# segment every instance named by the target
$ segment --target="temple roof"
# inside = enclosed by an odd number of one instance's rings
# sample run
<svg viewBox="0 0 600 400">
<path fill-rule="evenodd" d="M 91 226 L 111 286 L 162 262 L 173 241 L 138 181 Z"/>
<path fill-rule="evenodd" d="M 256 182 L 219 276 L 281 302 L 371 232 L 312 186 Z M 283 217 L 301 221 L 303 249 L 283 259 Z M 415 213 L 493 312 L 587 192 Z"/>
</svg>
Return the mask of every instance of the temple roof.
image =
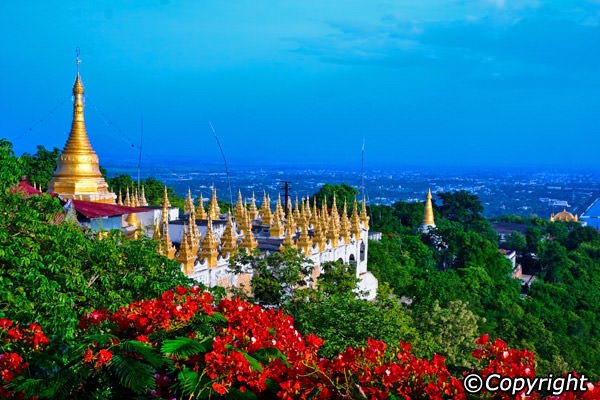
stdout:
<svg viewBox="0 0 600 400">
<path fill-rule="evenodd" d="M 26 195 L 24 196 L 38 195 L 42 193 L 42 192 L 34 187 L 26 181 L 25 180 L 21 180 L 18 184 L 10 188 L 10 193 L 20 193 Z"/>
<path fill-rule="evenodd" d="M 151 211 L 154 209 L 147 207 L 130 207 L 113 204 L 110 204 L 79 200 L 71 200 L 72 203 L 76 211 L 87 218 L 95 218 L 115 216 L 134 213 Z"/>
</svg>

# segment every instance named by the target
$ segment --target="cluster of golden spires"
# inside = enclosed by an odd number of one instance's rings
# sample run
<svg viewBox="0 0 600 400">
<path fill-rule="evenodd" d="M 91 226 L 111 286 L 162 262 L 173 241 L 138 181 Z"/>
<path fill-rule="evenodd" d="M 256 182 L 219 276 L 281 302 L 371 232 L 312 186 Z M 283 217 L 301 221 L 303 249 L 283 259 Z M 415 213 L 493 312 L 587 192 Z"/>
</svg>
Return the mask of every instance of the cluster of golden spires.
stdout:
<svg viewBox="0 0 600 400">
<path fill-rule="evenodd" d="M 145 191 L 144 186 L 141 186 L 141 189 L 138 195 L 138 189 L 134 187 L 131 188 L 131 196 L 130 193 L 129 187 L 126 188 L 124 200 L 122 197 L 122 193 L 120 189 L 117 197 L 117 204 L 122 206 L 133 207 L 142 207 L 149 206 L 145 196 Z"/>
<path fill-rule="evenodd" d="M 223 258 L 232 256 L 239 248 L 251 252 L 259 246 L 253 232 L 253 223 L 259 229 L 268 229 L 271 238 L 282 239 L 281 247 L 290 246 L 298 249 L 307 256 L 317 252 L 325 251 L 328 245 L 336 247 L 342 244 L 348 244 L 354 239 L 360 238 L 364 228 L 368 229 L 369 218 L 367 214 L 365 199 L 361 203 L 361 211 L 358 210 L 358 203 L 355 199 L 350 214 L 345 200 L 340 214 L 337 205 L 337 198 L 333 198 L 331 209 L 328 208 L 326 198 L 319 210 L 315 198 L 312 207 L 308 198 L 299 201 L 297 197 L 294 205 L 290 199 L 284 207 L 279 195 L 273 211 L 270 204 L 270 197 L 264 193 L 262 206 L 257 210 L 254 192 L 249 203 L 245 201 L 240 191 L 233 210 L 227 213 L 226 226 L 219 240 L 214 233 L 211 215 L 216 215 L 215 221 L 221 219 L 215 189 L 208 207 L 208 212 L 204 209 L 202 195 L 197 206 L 194 202 L 189 189 L 184 210 L 188 216 L 188 222 L 184 227 L 179 252 L 176 259 L 183 264 L 186 274 L 191 274 L 196 261 L 207 264 L 208 268 L 216 268 L 219 256 Z M 155 220 L 154 239 L 160 241 L 159 252 L 171 259 L 175 258 L 175 250 L 168 233 L 168 214 L 170 205 L 165 187 L 161 221 Z M 207 220 L 207 231 L 202 239 L 195 222 L 197 218 Z"/>
<path fill-rule="evenodd" d="M 84 88 L 78 71 L 73 88 L 74 103 L 72 124 L 68 139 L 62 152 L 54 175 L 48 185 L 48 192 L 58 194 L 63 198 L 98 202 L 111 204 L 115 204 L 116 195 L 108 190 L 108 186 L 99 168 L 99 160 L 91 145 L 87 134 L 84 117 Z"/>
</svg>

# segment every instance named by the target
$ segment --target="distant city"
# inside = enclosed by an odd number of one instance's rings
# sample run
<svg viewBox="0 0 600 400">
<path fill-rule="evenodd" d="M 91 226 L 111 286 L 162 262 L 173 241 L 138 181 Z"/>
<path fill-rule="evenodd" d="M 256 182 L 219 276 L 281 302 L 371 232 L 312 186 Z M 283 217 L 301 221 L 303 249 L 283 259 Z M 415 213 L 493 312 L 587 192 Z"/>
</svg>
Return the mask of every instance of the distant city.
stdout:
<svg viewBox="0 0 600 400">
<path fill-rule="evenodd" d="M 363 184 L 368 203 L 390 205 L 398 201 L 423 201 L 428 187 L 434 193 L 447 191 L 466 190 L 479 196 L 485 208 L 484 215 L 488 217 L 511 214 L 527 216 L 534 214 L 544 218 L 565 209 L 575 214 L 582 214 L 600 195 L 600 176 L 595 174 L 567 173 L 472 172 L 429 172 L 378 170 L 366 170 L 362 179 L 360 171 L 346 169 L 320 168 L 236 167 L 229 170 L 229 178 L 234 202 L 240 189 L 246 198 L 254 191 L 258 199 L 262 198 L 263 189 L 272 194 L 283 190 L 284 181 L 289 183 L 291 197 L 302 197 L 312 195 L 325 183 L 339 184 L 347 183 L 362 191 Z M 140 171 L 140 178 L 151 176 L 173 187 L 181 195 L 185 195 L 189 187 L 194 197 L 201 194 L 207 198 L 213 185 L 217 188 L 219 198 L 229 200 L 229 182 L 222 166 L 195 167 L 170 167 L 143 167 Z M 137 169 L 133 166 L 106 165 L 110 177 L 124 173 L 137 178 Z"/>
</svg>

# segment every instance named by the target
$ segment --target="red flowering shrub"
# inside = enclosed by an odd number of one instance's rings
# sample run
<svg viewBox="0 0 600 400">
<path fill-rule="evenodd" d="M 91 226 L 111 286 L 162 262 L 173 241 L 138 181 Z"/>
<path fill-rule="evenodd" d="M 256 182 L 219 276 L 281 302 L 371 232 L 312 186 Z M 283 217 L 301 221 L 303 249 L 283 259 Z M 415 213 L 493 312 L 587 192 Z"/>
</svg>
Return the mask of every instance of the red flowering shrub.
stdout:
<svg viewBox="0 0 600 400">
<path fill-rule="evenodd" d="M 295 329 L 293 319 L 280 310 L 266 309 L 239 299 L 224 299 L 215 305 L 211 295 L 197 288 L 179 287 L 164 293 L 160 298 L 132 303 L 112 314 L 104 310 L 94 311 L 83 316 L 80 322 L 80 346 L 72 350 L 69 360 L 63 369 L 74 375 L 67 382 L 77 382 L 66 389 L 71 397 L 88 397 L 102 389 L 104 396 L 117 398 L 132 397 L 172 398 L 191 397 L 231 398 L 332 399 L 364 398 L 369 399 L 401 398 L 406 399 L 467 399 L 460 379 L 451 375 L 442 356 L 436 355 L 431 361 L 413 356 L 410 344 L 402 343 L 390 350 L 384 342 L 369 339 L 364 346 L 348 348 L 336 357 L 330 359 L 318 356 L 318 350 L 324 341 L 313 335 L 304 336 Z M 501 340 L 492 341 L 485 335 L 478 339 L 474 356 L 482 362 L 479 375 L 485 378 L 495 373 L 508 377 L 535 377 L 535 360 L 532 352 L 508 348 Z M 10 321 L 0 320 L 0 329 L 5 346 L 22 343 L 39 350 L 47 341 L 36 325 L 24 330 L 14 326 Z M 18 352 L 5 351 L 0 358 L 1 382 L 7 383 L 27 369 L 27 364 Z M 560 399 L 598 399 L 598 389 L 590 384 L 587 392 L 563 394 Z M 484 393 L 483 398 L 512 399 L 507 393 Z M 527 397 L 521 391 L 515 398 L 542 399 L 540 392 Z M 5 397 L 11 392 L 0 392 Z"/>
<path fill-rule="evenodd" d="M 2 318 L 0 321 L 0 397 L 9 398 L 20 396 L 20 394 L 13 391 L 8 385 L 12 383 L 26 371 L 29 363 L 25 361 L 24 357 L 30 357 L 32 353 L 40 351 L 42 347 L 48 344 L 49 340 L 44 334 L 38 324 L 33 323 L 24 328 L 8 319 Z"/>
</svg>

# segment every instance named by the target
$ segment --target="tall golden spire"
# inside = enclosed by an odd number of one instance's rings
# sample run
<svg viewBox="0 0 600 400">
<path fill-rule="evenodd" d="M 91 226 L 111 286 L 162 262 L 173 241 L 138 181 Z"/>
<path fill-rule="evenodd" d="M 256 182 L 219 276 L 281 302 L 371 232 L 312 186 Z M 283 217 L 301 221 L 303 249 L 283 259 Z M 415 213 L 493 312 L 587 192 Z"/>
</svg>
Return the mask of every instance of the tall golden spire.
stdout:
<svg viewBox="0 0 600 400">
<path fill-rule="evenodd" d="M 272 221 L 269 231 L 270 232 L 270 236 L 275 237 L 280 237 L 284 235 L 284 228 L 278 212 L 275 212 Z"/>
<path fill-rule="evenodd" d="M 298 196 L 296 196 L 295 201 L 293 213 L 294 217 L 297 222 L 300 221 L 300 216 L 301 218 L 300 212 Z"/>
<path fill-rule="evenodd" d="M 123 202 L 124 206 L 130 207 L 131 205 L 131 203 L 129 189 L 127 186 L 126 191 L 125 201 Z"/>
<path fill-rule="evenodd" d="M 160 253 L 165 256 L 172 260 L 174 258 L 176 250 L 171 241 L 169 234 L 168 223 L 162 223 L 161 242 Z"/>
<path fill-rule="evenodd" d="M 293 216 L 291 212 L 287 217 L 285 223 L 285 236 L 283 241 L 281 247 L 288 246 L 295 247 L 294 236 L 295 238 L 295 224 L 293 220 Z"/>
<path fill-rule="evenodd" d="M 297 242 L 297 247 L 302 251 L 305 256 L 310 256 L 312 252 L 312 241 L 308 233 L 308 220 L 305 218 L 301 218 L 300 223 L 300 235 Z"/>
<path fill-rule="evenodd" d="M 244 231 L 243 229 L 244 238 L 239 247 L 245 248 L 250 254 L 258 245 L 258 244 L 252 232 L 252 226 L 249 217 L 248 213 L 245 213 L 244 218 L 245 219 L 244 224 Z"/>
<path fill-rule="evenodd" d="M 264 192 L 263 200 L 260 211 L 261 221 L 262 225 L 265 225 L 270 226 L 272 221 L 272 215 L 270 205 L 270 199 L 268 195 Z"/>
<path fill-rule="evenodd" d="M 196 251 L 194 248 L 193 236 L 190 230 L 184 226 L 184 231 L 178 254 L 177 255 L 176 260 L 182 264 L 184 274 L 189 275 L 193 274 L 195 262 L 197 258 Z"/>
<path fill-rule="evenodd" d="M 313 229 L 314 230 L 313 243 L 317 245 L 318 247 L 318 251 L 321 252 L 325 251 L 326 247 L 327 239 L 323 231 L 322 227 L 322 223 L 321 219 L 317 216 L 315 225 L 316 224 Z M 315 210 L 314 213 L 318 215 L 318 211 Z"/>
<path fill-rule="evenodd" d="M 255 195 L 253 191 L 252 193 L 251 202 L 248 212 L 249 210 L 249 218 L 252 220 L 256 220 L 258 217 L 258 211 L 257 209 Z"/>
<path fill-rule="evenodd" d="M 168 191 L 166 185 L 164 185 L 163 205 L 164 206 L 169 207 L 171 206 L 170 202 L 168 198 Z"/>
<path fill-rule="evenodd" d="M 281 200 L 281 196 L 279 193 L 278 196 L 274 213 L 279 213 L 279 217 L 282 221 L 285 217 L 285 213 L 282 206 Z"/>
<path fill-rule="evenodd" d="M 184 206 L 184 213 L 186 214 L 190 214 L 195 213 L 195 208 L 193 200 L 191 195 L 191 191 L 188 187 L 188 192 Z"/>
<path fill-rule="evenodd" d="M 161 220 L 163 225 L 167 225 L 168 227 L 169 217 L 169 211 L 170 203 L 168 199 L 167 190 L 166 185 L 164 188 L 164 195 L 162 207 Z"/>
<path fill-rule="evenodd" d="M 197 217 L 200 219 L 204 220 L 208 218 L 206 211 L 204 207 L 204 200 L 202 194 L 200 194 L 199 203 L 198 202 L 197 213 Z"/>
<path fill-rule="evenodd" d="M 245 208 L 242 196 L 241 191 L 238 191 L 238 196 L 237 201 L 235 205 L 234 212 L 234 214 L 236 221 L 241 221 L 243 217 L 244 213 L 244 208 Z"/>
<path fill-rule="evenodd" d="M 359 240 L 362 232 L 361 223 L 357 208 L 357 200 L 355 199 L 353 204 L 353 208 L 351 218 L 351 231 L 353 234 L 356 240 Z"/>
<path fill-rule="evenodd" d="M 330 217 L 331 220 L 333 220 L 333 224 L 335 227 L 338 232 L 339 230 L 340 222 L 340 218 L 339 213 L 337 208 L 336 197 L 334 193 Z"/>
<path fill-rule="evenodd" d="M 237 235 L 233 226 L 232 218 L 231 217 L 231 213 L 228 213 L 228 218 L 226 227 L 221 238 L 221 254 L 223 258 L 229 256 L 236 251 L 238 247 L 237 244 Z M 244 217 L 242 214 L 242 218 Z"/>
<path fill-rule="evenodd" d="M 132 189 L 132 197 L 131 206 L 134 207 L 138 207 L 139 201 L 138 203 L 137 189 L 133 188 Z"/>
<path fill-rule="evenodd" d="M 429 188 L 427 195 L 424 211 L 424 217 L 422 225 L 425 227 L 429 227 L 431 226 L 435 227 L 434 214 L 432 204 L 432 196 L 431 191 Z"/>
<path fill-rule="evenodd" d="M 366 204 L 366 200 L 364 196 L 363 197 L 361 205 L 361 211 L 360 218 L 364 229 L 368 229 L 369 227 L 369 221 L 370 217 L 367 215 Z"/>
<path fill-rule="evenodd" d="M 153 240 L 159 241 L 161 239 L 161 235 L 160 224 L 158 219 L 155 219 L 154 224 Z"/>
<path fill-rule="evenodd" d="M 145 190 L 143 184 L 141 188 L 140 202 L 140 206 L 148 206 L 148 204 L 145 195 Z"/>
<path fill-rule="evenodd" d="M 99 169 L 99 160 L 90 143 L 85 126 L 84 115 L 84 88 L 80 78 L 79 67 L 73 88 L 74 103 L 72 124 L 70 133 L 61 155 L 54 175 L 48 186 L 48 192 L 57 194 L 66 199 L 77 199 L 111 204 L 115 204 L 116 195 L 108 190 L 108 186 Z M 77 56 L 77 65 L 79 65 L 79 56 Z"/>
<path fill-rule="evenodd" d="M 220 215 L 220 210 L 217 199 L 216 188 L 213 188 L 211 200 L 208 207 L 208 211 L 209 217 L 210 219 L 215 220 L 219 219 Z"/>
<path fill-rule="evenodd" d="M 216 238 L 213 231 L 212 226 L 212 221 L 210 215 L 207 224 L 207 230 L 203 239 L 198 259 L 202 262 L 206 260 L 208 268 L 214 268 L 217 266 L 218 256 L 218 248 L 219 242 Z"/>
<path fill-rule="evenodd" d="M 351 239 L 350 234 L 351 236 L 350 227 L 350 222 L 347 213 L 347 204 L 346 200 L 344 200 L 341 218 L 340 223 L 340 232 L 342 240 L 345 244 L 349 244 Z"/>
<path fill-rule="evenodd" d="M 334 217 L 333 212 L 329 219 L 329 225 L 326 237 L 330 242 L 332 247 L 337 247 L 339 243 L 339 230 Z"/>
<path fill-rule="evenodd" d="M 316 198 L 314 198 L 313 203 L 313 208 L 311 212 L 310 207 L 310 202 L 308 202 L 309 208 L 308 206 L 308 211 L 309 211 L 311 215 L 310 220 L 310 224 L 312 225 L 313 229 L 315 229 L 318 221 L 318 209 L 316 201 Z"/>
<path fill-rule="evenodd" d="M 123 205 L 121 190 L 120 189 L 118 195 L 117 200 L 117 204 L 119 205 Z"/>
<path fill-rule="evenodd" d="M 201 239 L 201 235 L 196 224 L 195 218 L 196 220 L 195 214 L 192 209 L 192 211 L 188 216 L 188 224 L 190 235 L 196 252 L 198 249 L 198 244 Z"/>
</svg>

